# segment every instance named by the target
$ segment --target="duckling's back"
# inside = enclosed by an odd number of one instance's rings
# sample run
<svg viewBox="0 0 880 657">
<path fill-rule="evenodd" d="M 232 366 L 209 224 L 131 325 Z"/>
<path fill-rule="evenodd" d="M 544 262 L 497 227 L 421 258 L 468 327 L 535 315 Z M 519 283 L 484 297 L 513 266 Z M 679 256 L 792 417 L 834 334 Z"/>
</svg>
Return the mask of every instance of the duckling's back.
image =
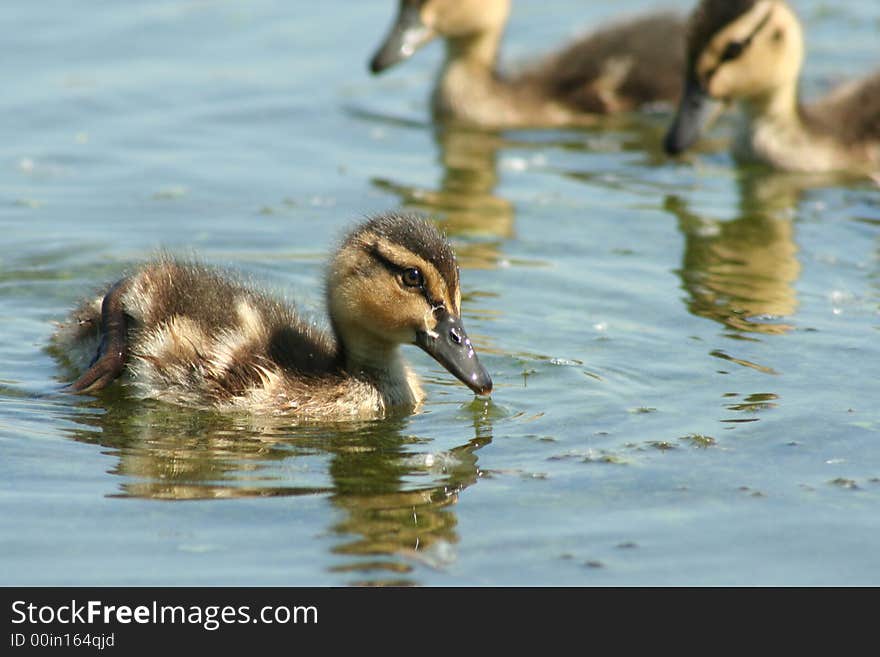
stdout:
<svg viewBox="0 0 880 657">
<path fill-rule="evenodd" d="M 293 307 L 262 294 L 235 277 L 204 266 L 163 257 L 144 266 L 125 279 L 120 301 L 127 320 L 128 378 L 139 396 L 203 407 L 234 405 L 274 407 L 287 402 L 272 397 L 296 398 L 308 403 L 318 403 L 313 393 L 294 389 L 312 390 L 320 378 L 324 395 L 332 398 L 336 379 L 341 379 L 336 365 L 337 349 L 331 338 L 300 318 Z M 55 335 L 55 344 L 81 369 L 97 352 L 101 336 L 101 296 L 81 305 Z"/>
<path fill-rule="evenodd" d="M 866 79 L 845 84 L 820 101 L 803 109 L 805 116 L 811 126 L 831 135 L 846 146 L 872 145 L 876 148 L 880 142 L 880 70 Z M 880 154 L 876 155 L 880 163 Z"/>
<path fill-rule="evenodd" d="M 684 45 L 685 23 L 681 17 L 668 13 L 660 13 L 633 19 L 585 36 L 535 69 L 524 74 L 530 81 L 545 88 L 547 95 L 585 112 L 602 113 L 631 110 L 650 103 L 677 101 L 681 90 L 681 74 L 685 56 Z"/>
</svg>

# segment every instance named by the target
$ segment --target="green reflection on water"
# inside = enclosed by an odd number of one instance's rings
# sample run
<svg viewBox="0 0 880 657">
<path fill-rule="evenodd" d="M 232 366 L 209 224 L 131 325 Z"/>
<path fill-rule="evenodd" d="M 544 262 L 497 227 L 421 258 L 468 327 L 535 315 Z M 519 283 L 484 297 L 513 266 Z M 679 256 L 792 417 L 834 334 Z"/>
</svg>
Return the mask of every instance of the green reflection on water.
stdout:
<svg viewBox="0 0 880 657">
<path fill-rule="evenodd" d="M 787 333 L 796 327 L 793 321 L 799 305 L 795 285 L 801 273 L 796 236 L 797 209 L 807 191 L 853 180 L 840 174 L 800 175 L 772 172 L 762 167 L 742 168 L 738 175 L 739 202 L 734 220 L 723 220 L 691 211 L 683 197 L 674 194 L 666 196 L 664 208 L 678 218 L 678 226 L 686 242 L 679 275 L 688 294 L 687 307 L 692 314 L 714 320 L 734 331 L 734 336 L 750 333 L 777 335 Z"/>
<path fill-rule="evenodd" d="M 502 258 L 502 241 L 514 237 L 514 208 L 512 203 L 496 194 L 494 190 L 498 183 L 497 154 L 505 142 L 498 134 L 450 127 L 435 129 L 433 133 L 438 149 L 438 156 L 443 172 L 437 189 L 427 189 L 386 178 L 374 178 L 371 183 L 378 188 L 398 196 L 402 207 L 428 213 L 438 218 L 438 223 L 450 236 L 462 236 L 472 239 L 456 242 L 457 257 L 463 268 L 471 269 L 495 268 Z"/>
<path fill-rule="evenodd" d="M 741 195 L 738 215 L 734 220 L 723 221 L 691 212 L 681 197 L 671 195 L 666 198 L 665 208 L 678 218 L 678 226 L 685 240 L 682 267 L 679 271 L 683 288 L 688 292 L 687 307 L 692 314 L 714 320 L 735 331 L 769 334 L 783 334 L 794 328 L 789 319 L 795 314 L 798 304 L 794 284 L 802 271 L 797 256 L 794 224 L 787 211 L 796 203 L 799 189 L 795 187 L 782 188 L 780 195 L 768 193 L 760 179 L 745 177 L 740 184 Z M 773 197 L 774 203 L 765 206 L 760 199 L 765 195 Z"/>
<path fill-rule="evenodd" d="M 373 422 L 293 425 L 289 419 L 186 411 L 159 403 L 128 399 L 118 386 L 87 405 L 104 412 L 70 414 L 69 436 L 75 440 L 105 447 L 118 461 L 109 473 L 122 479 L 109 497 L 154 499 L 172 501 L 312 495 L 325 496 L 344 516 L 328 516 L 327 532 L 340 538 L 331 551 L 343 559 L 330 570 L 360 576 L 352 584 L 419 584 L 416 578 L 400 579 L 399 575 L 413 572 L 415 562 L 439 568 L 454 559 L 453 547 L 458 541 L 456 516 L 452 508 L 461 493 L 481 478 L 476 451 L 492 441 L 492 404 L 481 403 L 463 406 L 461 411 L 472 420 L 473 435 L 448 450 L 431 451 L 432 439 L 406 433 L 410 420 L 405 417 Z"/>
</svg>

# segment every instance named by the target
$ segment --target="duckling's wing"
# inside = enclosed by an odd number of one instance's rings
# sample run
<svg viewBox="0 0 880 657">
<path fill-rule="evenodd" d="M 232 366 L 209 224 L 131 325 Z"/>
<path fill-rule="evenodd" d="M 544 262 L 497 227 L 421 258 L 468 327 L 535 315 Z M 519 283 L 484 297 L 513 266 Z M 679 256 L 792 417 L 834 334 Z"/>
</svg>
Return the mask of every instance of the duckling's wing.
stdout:
<svg viewBox="0 0 880 657">
<path fill-rule="evenodd" d="M 94 391 L 107 385 L 127 368 L 141 396 L 205 405 L 219 403 L 276 382 L 322 375 L 332 370 L 337 355 L 334 340 L 300 318 L 292 306 L 257 291 L 232 275 L 199 265 L 163 257 L 144 266 L 114 286 L 105 294 L 99 321 L 92 309 L 88 325 L 99 324 L 100 345 L 92 364 L 70 388 L 74 392 Z M 70 350 L 94 338 L 85 331 L 68 334 Z"/>
<path fill-rule="evenodd" d="M 543 65 L 524 74 L 523 78 L 545 87 L 549 95 L 584 112 L 603 113 L 629 110 L 653 102 L 675 102 L 679 97 L 685 57 L 685 24 L 683 19 L 672 14 L 663 13 L 645 16 L 592 33 L 545 61 Z"/>
<path fill-rule="evenodd" d="M 829 95 L 813 105 L 807 107 L 804 111 L 809 124 L 833 135 L 845 144 L 873 143 L 880 142 L 880 70 L 865 79 L 842 85 Z"/>
<path fill-rule="evenodd" d="M 188 395 L 220 402 L 278 382 L 326 373 L 332 366 L 336 350 L 332 340 L 299 316 L 293 306 L 256 289 L 233 274 L 190 263 L 166 260 L 144 268 L 127 294 L 128 305 L 140 327 L 134 334 L 132 353 L 138 359 L 133 365 L 135 382 L 178 390 L 181 399 Z"/>
</svg>

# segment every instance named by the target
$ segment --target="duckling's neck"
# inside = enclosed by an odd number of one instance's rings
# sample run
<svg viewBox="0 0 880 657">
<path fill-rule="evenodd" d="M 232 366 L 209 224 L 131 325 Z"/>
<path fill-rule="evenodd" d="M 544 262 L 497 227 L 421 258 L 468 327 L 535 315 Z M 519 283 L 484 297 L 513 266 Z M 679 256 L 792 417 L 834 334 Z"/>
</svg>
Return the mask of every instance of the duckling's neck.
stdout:
<svg viewBox="0 0 880 657">
<path fill-rule="evenodd" d="M 445 42 L 446 55 L 434 93 L 433 102 L 435 113 L 442 117 L 466 117 L 469 111 L 479 107 L 497 97 L 502 84 L 496 73 L 497 56 L 502 34 L 501 29 L 485 31 L 465 37 L 447 38 Z"/>
<path fill-rule="evenodd" d="M 354 377 L 368 380 L 378 391 L 384 399 L 386 406 L 415 405 L 422 401 L 423 395 L 417 379 L 400 354 L 399 344 L 360 334 L 355 340 L 348 336 L 339 335 L 341 358 L 345 371 Z"/>
<path fill-rule="evenodd" d="M 802 126 L 801 114 L 799 110 L 798 93 L 798 80 L 793 80 L 764 94 L 753 97 L 744 102 L 745 109 L 751 121 L 763 120 L 772 122 L 778 125 L 795 126 Z"/>
<path fill-rule="evenodd" d="M 826 170 L 835 166 L 837 154 L 831 143 L 817 138 L 816 130 L 806 123 L 804 113 L 798 99 L 798 80 L 794 80 L 763 95 L 751 98 L 742 103 L 745 113 L 745 125 L 736 144 L 736 152 L 742 159 L 762 161 L 778 168 L 797 171 L 811 171 Z"/>
<path fill-rule="evenodd" d="M 367 336 L 360 336 L 355 340 L 343 340 L 344 365 L 346 370 L 354 374 L 360 372 L 385 378 L 392 377 L 399 372 L 403 362 L 399 352 L 399 346 L 379 339 L 375 339 Z"/>
<path fill-rule="evenodd" d="M 497 57 L 501 39 L 503 33 L 501 29 L 485 30 L 481 32 L 463 37 L 446 38 L 446 53 L 445 68 L 452 66 L 466 66 L 474 72 L 479 72 L 490 77 L 493 73 L 497 62 Z"/>
</svg>

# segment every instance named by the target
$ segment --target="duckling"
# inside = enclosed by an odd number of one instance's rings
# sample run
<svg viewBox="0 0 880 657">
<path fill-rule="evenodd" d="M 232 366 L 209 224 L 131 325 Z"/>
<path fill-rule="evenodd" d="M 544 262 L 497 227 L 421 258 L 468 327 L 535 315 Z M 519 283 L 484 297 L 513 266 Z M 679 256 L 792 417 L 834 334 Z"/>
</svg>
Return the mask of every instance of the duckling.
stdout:
<svg viewBox="0 0 880 657">
<path fill-rule="evenodd" d="M 331 331 L 322 331 L 303 319 L 292 306 L 266 295 L 229 274 L 163 255 L 115 283 L 99 298 L 86 300 L 54 334 L 55 347 L 71 361 L 90 365 L 67 389 L 78 394 L 100 390 L 124 372 L 136 396 L 202 408 L 247 410 L 258 413 L 285 413 L 309 419 L 368 419 L 384 417 L 397 408 L 415 410 L 425 397 L 416 375 L 402 358 L 398 346 L 409 342 L 419 346 L 479 395 L 490 394 L 493 382 L 477 356 L 461 322 L 459 272 L 454 251 L 432 223 L 415 215 L 389 213 L 370 218 L 349 233 L 331 261 L 326 278 L 326 299 Z"/>
<path fill-rule="evenodd" d="M 701 0 L 689 22 L 684 94 L 673 122 L 665 138 L 665 150 L 671 154 L 681 153 L 696 141 L 704 127 L 721 108 L 719 101 L 738 101 L 744 110 L 745 122 L 734 147 L 738 160 L 763 162 L 779 169 L 800 172 L 863 171 L 869 173 L 880 171 L 880 70 L 863 81 L 846 84 L 812 105 L 801 105 L 798 99 L 798 79 L 804 55 L 802 28 L 792 9 L 782 0 Z"/>
<path fill-rule="evenodd" d="M 509 11 L 510 0 L 400 0 L 398 14 L 388 35 L 369 63 L 374 75 L 410 57 L 415 51 L 438 36 L 446 40 L 446 56 L 432 99 L 433 114 L 437 119 L 483 128 L 549 127 L 593 124 L 598 115 L 629 111 L 650 103 L 677 101 L 681 90 L 680 71 L 684 64 L 684 20 L 667 12 L 646 16 L 612 26 L 581 39 L 514 76 L 504 76 L 495 69 L 499 46 Z"/>
</svg>

